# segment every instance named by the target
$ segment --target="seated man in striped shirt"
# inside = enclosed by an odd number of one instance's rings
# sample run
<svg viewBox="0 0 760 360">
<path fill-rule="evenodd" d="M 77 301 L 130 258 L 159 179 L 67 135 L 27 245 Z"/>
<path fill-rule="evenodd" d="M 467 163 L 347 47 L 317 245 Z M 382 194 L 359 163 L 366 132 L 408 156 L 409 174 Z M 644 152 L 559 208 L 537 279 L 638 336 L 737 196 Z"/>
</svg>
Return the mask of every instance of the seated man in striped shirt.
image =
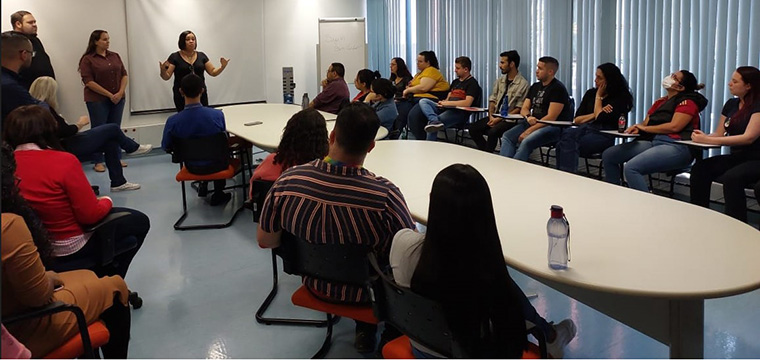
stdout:
<svg viewBox="0 0 760 360">
<path fill-rule="evenodd" d="M 329 156 L 298 166 L 294 166 L 282 173 L 271 189 L 264 203 L 257 233 L 258 244 L 265 249 L 279 247 L 282 230 L 313 243 L 342 243 L 361 244 L 372 248 L 379 260 L 387 262 L 392 238 L 398 230 L 416 227 L 403 196 L 398 188 L 390 181 L 374 174 L 362 167 L 366 155 L 375 145 L 374 139 L 380 125 L 379 119 L 372 108 L 362 103 L 350 103 L 339 113 L 334 128 L 329 137 Z M 329 301 L 341 303 L 369 303 L 369 293 L 363 288 L 329 282 L 304 276 L 303 283 L 315 296 Z M 355 346 L 360 352 L 372 352 L 374 348 L 376 325 L 357 322 Z"/>
</svg>

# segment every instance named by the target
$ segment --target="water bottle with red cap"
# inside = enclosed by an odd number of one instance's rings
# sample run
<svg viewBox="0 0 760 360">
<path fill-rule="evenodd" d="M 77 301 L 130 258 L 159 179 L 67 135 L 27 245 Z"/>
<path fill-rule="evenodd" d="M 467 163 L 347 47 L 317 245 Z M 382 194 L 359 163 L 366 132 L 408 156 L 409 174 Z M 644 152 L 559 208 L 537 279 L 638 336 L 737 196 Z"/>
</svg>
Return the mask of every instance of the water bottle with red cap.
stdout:
<svg viewBox="0 0 760 360">
<path fill-rule="evenodd" d="M 567 269 L 569 259 L 569 239 L 570 231 L 569 224 L 561 206 L 555 205 L 551 205 L 551 216 L 547 224 L 548 244 L 548 263 L 550 268 L 557 270 Z"/>
</svg>

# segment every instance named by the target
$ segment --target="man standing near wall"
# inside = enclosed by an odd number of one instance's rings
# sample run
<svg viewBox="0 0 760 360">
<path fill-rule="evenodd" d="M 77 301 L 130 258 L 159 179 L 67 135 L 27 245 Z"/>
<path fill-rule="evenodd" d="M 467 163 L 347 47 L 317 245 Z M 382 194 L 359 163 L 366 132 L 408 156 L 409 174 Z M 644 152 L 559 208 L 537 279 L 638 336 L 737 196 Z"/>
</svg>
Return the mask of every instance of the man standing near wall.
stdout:
<svg viewBox="0 0 760 360">
<path fill-rule="evenodd" d="M 32 62 L 30 67 L 23 69 L 19 74 L 23 86 L 28 89 L 33 81 L 39 77 L 44 76 L 48 76 L 55 78 L 54 70 L 51 64 L 50 59 L 37 35 L 37 25 L 36 20 L 30 12 L 22 10 L 11 15 L 11 24 L 14 31 L 22 33 L 26 35 L 33 45 Z"/>
</svg>

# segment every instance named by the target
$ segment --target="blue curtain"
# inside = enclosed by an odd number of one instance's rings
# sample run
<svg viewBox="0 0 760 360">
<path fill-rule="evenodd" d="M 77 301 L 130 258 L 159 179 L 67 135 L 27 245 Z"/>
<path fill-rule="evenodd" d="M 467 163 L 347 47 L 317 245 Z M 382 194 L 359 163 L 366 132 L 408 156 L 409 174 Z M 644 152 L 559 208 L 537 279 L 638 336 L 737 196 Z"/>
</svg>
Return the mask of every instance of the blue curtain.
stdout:
<svg viewBox="0 0 760 360">
<path fill-rule="evenodd" d="M 703 92 L 710 102 L 702 120 L 702 129 L 709 132 L 715 129 L 724 102 L 731 97 L 726 85 L 736 67 L 744 65 L 760 66 L 760 0 L 454 0 L 367 0 L 368 30 L 370 45 L 370 65 L 387 75 L 390 57 L 404 57 L 414 74 L 415 54 L 424 50 L 433 50 L 438 55 L 442 71 L 450 82 L 453 78 L 454 58 L 467 55 L 473 62 L 473 73 L 488 97 L 493 82 L 498 76 L 498 54 L 514 48 L 521 56 L 520 72 L 530 81 L 535 81 L 534 69 L 538 58 L 547 55 L 557 58 L 561 64 L 557 76 L 568 88 L 578 104 L 583 93 L 592 86 L 596 66 L 605 62 L 615 62 L 629 81 L 635 100 L 635 106 L 629 118 L 630 123 L 642 121 L 652 103 L 664 94 L 659 83 L 664 76 L 680 69 L 688 69 L 707 87 Z M 373 23 L 382 23 L 385 27 L 381 28 Z"/>
</svg>

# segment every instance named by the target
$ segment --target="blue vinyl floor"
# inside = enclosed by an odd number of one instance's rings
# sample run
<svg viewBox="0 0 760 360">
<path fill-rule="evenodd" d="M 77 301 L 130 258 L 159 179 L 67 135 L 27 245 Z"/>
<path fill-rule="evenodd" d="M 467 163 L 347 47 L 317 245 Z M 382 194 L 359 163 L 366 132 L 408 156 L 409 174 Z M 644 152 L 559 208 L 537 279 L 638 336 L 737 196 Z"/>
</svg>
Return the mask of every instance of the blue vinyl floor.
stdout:
<svg viewBox="0 0 760 360">
<path fill-rule="evenodd" d="M 138 292 L 145 299 L 143 308 L 132 311 L 132 335 L 129 354 L 131 358 L 308 358 L 318 349 L 324 338 L 324 328 L 269 326 L 256 323 L 254 313 L 271 288 L 271 271 L 270 252 L 257 246 L 251 212 L 246 209 L 231 227 L 218 230 L 174 231 L 172 225 L 181 214 L 181 191 L 174 177 L 178 169 L 167 154 L 130 159 L 124 173 L 130 181 L 140 183 L 142 190 L 110 194 L 107 174 L 94 172 L 89 164 L 83 165 L 91 183 L 101 186 L 101 195 L 110 195 L 116 205 L 134 208 L 146 213 L 151 218 L 151 230 L 141 250 L 134 260 L 126 279 L 131 289 Z M 566 350 L 566 358 L 666 358 L 669 354 L 666 346 L 514 270 L 509 271 L 525 292 L 538 294 L 532 301 L 539 312 L 552 322 L 570 317 L 577 323 L 578 335 Z M 705 301 L 705 358 L 760 358 L 760 290 L 741 295 Z M 300 283 L 298 278 L 281 273 L 280 292 L 269 311 L 270 315 L 322 319 L 321 314 L 292 306 L 290 296 Z M 353 349 L 354 323 L 343 318 L 336 326 L 329 358 L 366 358 Z M 229 214 L 240 199 L 240 192 L 225 208 L 211 207 L 189 190 L 190 215 L 188 222 L 220 220 Z"/>
</svg>

